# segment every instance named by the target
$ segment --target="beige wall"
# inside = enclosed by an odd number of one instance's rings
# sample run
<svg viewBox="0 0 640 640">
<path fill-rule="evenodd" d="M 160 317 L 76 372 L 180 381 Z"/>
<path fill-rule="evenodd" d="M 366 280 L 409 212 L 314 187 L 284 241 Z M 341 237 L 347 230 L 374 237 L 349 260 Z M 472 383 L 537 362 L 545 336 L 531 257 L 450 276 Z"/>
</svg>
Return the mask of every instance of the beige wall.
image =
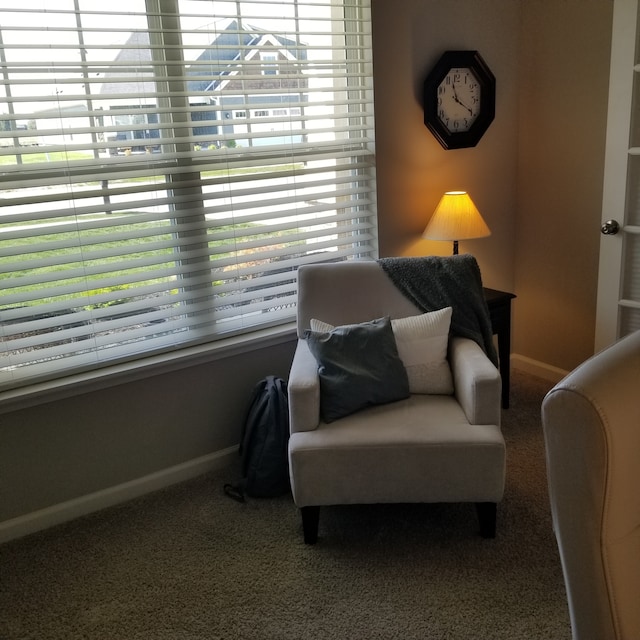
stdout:
<svg viewBox="0 0 640 640">
<path fill-rule="evenodd" d="M 555 376 L 555 369 L 570 370 L 593 352 L 597 269 L 612 5 L 611 0 L 446 0 L 373 0 L 377 162 L 381 255 L 448 254 L 451 245 L 421 240 L 420 236 L 442 192 L 452 189 L 468 190 L 493 232 L 490 238 L 461 243 L 461 250 L 473 253 L 478 259 L 486 286 L 514 291 L 513 351 L 536 365 L 535 370 Z M 421 84 L 429 69 L 445 49 L 477 49 L 494 72 L 497 82 L 496 118 L 476 148 L 444 151 L 422 123 Z"/>
<path fill-rule="evenodd" d="M 595 330 L 595 313 L 599 248 L 610 49 L 613 1 L 609 0 L 526 0 L 522 5 L 522 30 L 519 141 L 519 165 L 515 276 L 519 298 L 515 313 L 514 352 L 569 371 L 593 353 Z"/>
<path fill-rule="evenodd" d="M 460 252 L 472 252 L 477 257 L 486 286 L 514 290 L 514 240 L 516 223 L 518 70 L 520 3 L 512 0 L 403 0 L 396 2 L 373 0 L 375 105 L 376 111 L 376 149 L 380 250 L 381 256 L 434 254 L 443 255 L 451 254 L 451 243 L 422 240 L 420 236 L 444 191 L 459 189 L 468 191 L 493 232 L 489 238 L 460 243 Z M 496 76 L 496 118 L 475 148 L 445 151 L 423 124 L 422 81 L 442 52 L 449 49 L 477 49 Z"/>
</svg>

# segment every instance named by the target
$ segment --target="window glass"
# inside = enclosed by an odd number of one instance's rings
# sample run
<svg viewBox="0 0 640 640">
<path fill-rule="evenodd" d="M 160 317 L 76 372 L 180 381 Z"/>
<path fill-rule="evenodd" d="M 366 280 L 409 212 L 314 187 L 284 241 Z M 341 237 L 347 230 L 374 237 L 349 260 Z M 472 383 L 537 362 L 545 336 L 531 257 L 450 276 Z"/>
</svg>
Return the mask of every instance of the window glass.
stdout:
<svg viewBox="0 0 640 640">
<path fill-rule="evenodd" d="M 369 0 L 206 1 L 202 0 L 4 0 L 0 6 L 0 308 L 0 390 L 63 375 L 289 322 L 295 318 L 297 266 L 311 262 L 376 256 Z M 275 62 L 278 74 L 264 74 L 264 64 Z"/>
</svg>

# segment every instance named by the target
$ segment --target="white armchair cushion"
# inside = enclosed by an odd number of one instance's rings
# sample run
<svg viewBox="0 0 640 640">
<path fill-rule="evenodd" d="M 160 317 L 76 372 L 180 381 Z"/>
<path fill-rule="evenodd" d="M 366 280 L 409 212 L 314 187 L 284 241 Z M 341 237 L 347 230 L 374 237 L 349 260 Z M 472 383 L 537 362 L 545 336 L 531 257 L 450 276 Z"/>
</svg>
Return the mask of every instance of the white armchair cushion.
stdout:
<svg viewBox="0 0 640 640">
<path fill-rule="evenodd" d="M 398 402 L 368 408 L 330 424 L 321 423 L 316 430 L 292 434 L 290 441 L 290 465 L 294 500 L 297 506 L 402 502 L 498 502 L 502 497 L 505 479 L 504 468 L 505 445 L 499 427 L 494 424 L 470 425 L 455 397 L 417 394 Z"/>
<path fill-rule="evenodd" d="M 452 308 L 447 307 L 433 312 L 392 320 L 392 325 L 400 357 L 407 371 L 411 393 L 424 394 L 453 394 L 453 383 L 449 364 L 447 360 L 447 351 Z"/>
<path fill-rule="evenodd" d="M 447 350 L 452 310 L 451 306 L 436 311 L 397 319 L 391 321 L 399 355 L 407 372 L 410 392 L 414 394 L 453 394 L 453 384 L 450 367 L 447 358 Z M 335 328 L 331 324 L 315 319 L 310 319 L 310 326 L 313 331 L 328 332 Z"/>
</svg>

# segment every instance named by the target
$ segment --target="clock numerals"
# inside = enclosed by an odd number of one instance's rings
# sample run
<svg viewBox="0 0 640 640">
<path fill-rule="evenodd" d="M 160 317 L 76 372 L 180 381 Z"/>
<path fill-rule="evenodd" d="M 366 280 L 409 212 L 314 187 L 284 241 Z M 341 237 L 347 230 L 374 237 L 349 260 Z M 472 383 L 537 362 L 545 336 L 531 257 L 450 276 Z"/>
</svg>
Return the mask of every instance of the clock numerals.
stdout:
<svg viewBox="0 0 640 640">
<path fill-rule="evenodd" d="M 440 111 L 438 116 L 443 123 L 449 131 L 454 132 L 458 132 L 467 131 L 471 125 L 473 121 L 469 118 L 464 118 L 454 119 L 450 119 L 444 111 Z"/>
<path fill-rule="evenodd" d="M 470 68 L 451 68 L 438 87 L 438 116 L 443 124 L 452 133 L 464 132 L 469 130 L 479 113 L 480 97 L 480 84 Z"/>
</svg>

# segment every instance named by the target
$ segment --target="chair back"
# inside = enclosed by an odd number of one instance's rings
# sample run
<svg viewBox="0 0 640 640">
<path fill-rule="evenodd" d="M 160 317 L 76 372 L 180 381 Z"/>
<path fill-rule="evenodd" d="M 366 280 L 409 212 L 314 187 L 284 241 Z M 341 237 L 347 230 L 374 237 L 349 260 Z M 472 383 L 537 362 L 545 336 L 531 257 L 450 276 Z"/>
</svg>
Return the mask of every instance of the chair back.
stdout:
<svg viewBox="0 0 640 640">
<path fill-rule="evenodd" d="M 640 636 L 640 331 L 630 335 L 589 359 L 556 385 L 543 400 L 542 413 L 546 451 L 548 482 L 554 528 L 563 568 L 574 640 L 637 640 Z"/>
<path fill-rule="evenodd" d="M 416 315 L 423 313 L 400 292 L 376 261 L 370 260 L 314 264 L 301 266 L 298 270 L 298 292 L 297 321 L 298 337 L 302 338 L 305 330 L 310 328 L 310 320 L 314 318 L 333 325 L 354 324 L 386 316 L 397 318 Z"/>
</svg>

